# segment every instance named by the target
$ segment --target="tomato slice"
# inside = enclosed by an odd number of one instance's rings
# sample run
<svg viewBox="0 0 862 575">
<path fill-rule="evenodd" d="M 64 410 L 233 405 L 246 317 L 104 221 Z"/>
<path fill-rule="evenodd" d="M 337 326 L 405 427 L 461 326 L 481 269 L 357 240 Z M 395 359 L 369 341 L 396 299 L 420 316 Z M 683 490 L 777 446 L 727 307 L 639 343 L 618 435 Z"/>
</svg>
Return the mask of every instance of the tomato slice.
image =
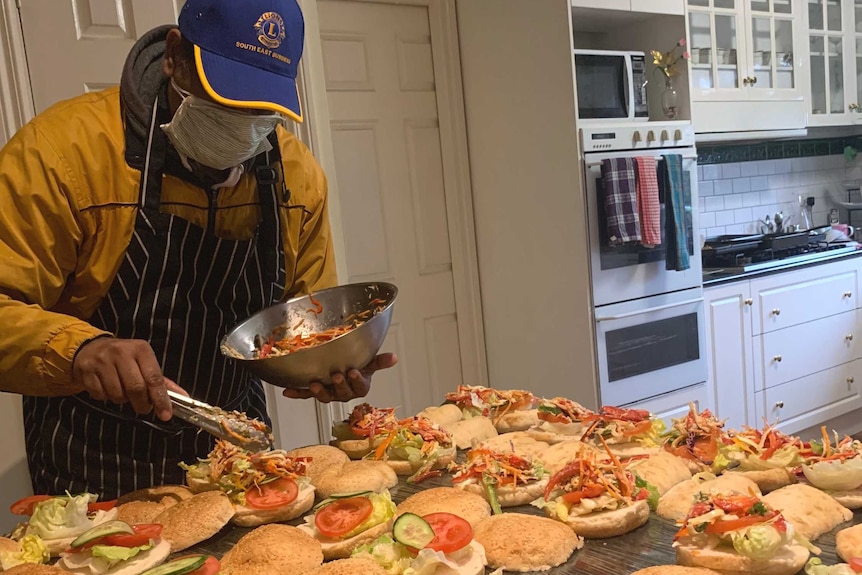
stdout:
<svg viewBox="0 0 862 575">
<path fill-rule="evenodd" d="M 718 521 L 707 526 L 705 532 L 708 534 L 717 534 L 724 533 L 748 527 L 755 524 L 764 522 L 770 520 L 770 516 L 744 516 L 738 519 Z"/>
<path fill-rule="evenodd" d="M 10 513 L 17 515 L 32 515 L 35 505 L 40 502 L 52 498 L 50 495 L 34 495 L 20 499 L 10 506 Z"/>
<path fill-rule="evenodd" d="M 855 572 L 862 572 L 862 557 L 853 557 L 849 559 L 848 563 L 851 569 Z"/>
<path fill-rule="evenodd" d="M 91 514 L 96 511 L 107 511 L 114 508 L 116 505 L 116 500 L 109 500 L 107 501 L 103 501 L 93 502 L 88 504 L 88 510 Z"/>
<path fill-rule="evenodd" d="M 645 420 L 639 423 L 636 423 L 629 429 L 622 432 L 623 436 L 627 436 L 626 437 L 638 435 L 649 432 L 652 427 L 652 422 L 649 420 Z"/>
<path fill-rule="evenodd" d="M 373 505 L 368 498 L 362 496 L 339 499 L 323 507 L 316 512 L 314 520 L 316 527 L 321 534 L 327 537 L 340 537 L 350 532 L 369 518 L 373 510 Z"/>
<path fill-rule="evenodd" d="M 100 539 L 95 543 L 102 545 L 128 547 L 135 547 L 145 545 L 151 540 L 159 537 L 163 528 L 162 524 L 152 523 L 147 524 L 140 524 L 132 525 L 133 534 L 122 534 L 110 535 Z"/>
<path fill-rule="evenodd" d="M 461 549 L 468 545 L 473 538 L 473 531 L 469 522 L 453 513 L 439 512 L 422 516 L 428 522 L 435 534 L 435 538 L 425 547 L 445 553 L 450 553 Z"/>
<path fill-rule="evenodd" d="M 187 575 L 215 575 L 219 572 L 220 568 L 220 563 L 218 559 L 213 556 L 209 556 L 206 560 L 203 566 Z"/>
<path fill-rule="evenodd" d="M 277 480 L 257 487 L 253 487 L 247 491 L 245 495 L 247 506 L 256 509 L 273 509 L 285 506 L 291 503 L 297 498 L 299 489 L 297 484 L 293 479 L 287 478 L 281 478 Z"/>
</svg>

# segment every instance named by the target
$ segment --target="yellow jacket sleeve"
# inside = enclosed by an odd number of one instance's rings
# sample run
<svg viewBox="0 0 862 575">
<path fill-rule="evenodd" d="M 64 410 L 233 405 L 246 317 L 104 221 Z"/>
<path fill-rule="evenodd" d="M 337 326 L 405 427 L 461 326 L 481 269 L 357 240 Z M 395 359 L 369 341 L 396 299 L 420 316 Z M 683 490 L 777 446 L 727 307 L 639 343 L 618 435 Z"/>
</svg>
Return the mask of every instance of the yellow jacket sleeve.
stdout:
<svg viewBox="0 0 862 575">
<path fill-rule="evenodd" d="M 71 380 L 71 365 L 75 352 L 83 343 L 105 333 L 79 319 L 50 311 L 57 302 L 67 278 L 74 272 L 78 261 L 77 255 L 82 236 L 75 199 L 78 195 L 73 172 L 39 130 L 36 122 L 32 122 L 19 131 L 0 152 L 0 327 L 0 390 L 32 395 L 66 395 L 82 391 Z"/>
</svg>

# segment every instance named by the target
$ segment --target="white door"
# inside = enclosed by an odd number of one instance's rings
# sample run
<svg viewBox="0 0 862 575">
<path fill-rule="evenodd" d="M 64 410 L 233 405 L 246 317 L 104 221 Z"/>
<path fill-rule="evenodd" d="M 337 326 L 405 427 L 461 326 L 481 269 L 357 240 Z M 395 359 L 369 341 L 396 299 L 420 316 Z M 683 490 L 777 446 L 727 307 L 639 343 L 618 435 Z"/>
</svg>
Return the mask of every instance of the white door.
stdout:
<svg viewBox="0 0 862 575">
<path fill-rule="evenodd" d="M 459 322 L 464 320 L 456 311 L 456 291 L 447 203 L 453 199 L 445 168 L 446 140 L 441 138 L 440 79 L 434 75 L 444 51 L 432 50 L 432 19 L 428 5 L 360 1 L 324 0 L 317 2 L 325 79 L 336 173 L 340 216 L 344 240 L 347 275 L 342 281 L 393 281 L 400 289 L 384 351 L 396 351 L 400 360 L 396 368 L 377 374 L 368 401 L 375 405 L 398 407 L 400 416 L 411 415 L 429 405 L 441 403 L 444 394 L 466 379 L 462 366 L 485 356 L 459 339 Z"/>
<path fill-rule="evenodd" d="M 136 39 L 157 26 L 175 23 L 184 0 L 31 0 L 20 0 L 20 11 L 29 72 L 36 112 L 40 112 L 57 101 L 118 84 L 125 59 Z M 275 435 L 283 448 L 319 442 L 318 421 L 315 403 L 308 401 L 289 401 L 280 397 L 280 390 L 268 386 L 269 408 L 273 418 Z"/>
<path fill-rule="evenodd" d="M 752 353 L 752 315 L 753 302 L 749 282 L 743 281 L 704 290 L 709 369 L 708 374 L 708 383 L 715 391 L 715 416 L 721 419 L 727 419 L 726 428 L 737 429 L 744 425 L 756 425 L 754 405 L 754 371 Z"/>
</svg>

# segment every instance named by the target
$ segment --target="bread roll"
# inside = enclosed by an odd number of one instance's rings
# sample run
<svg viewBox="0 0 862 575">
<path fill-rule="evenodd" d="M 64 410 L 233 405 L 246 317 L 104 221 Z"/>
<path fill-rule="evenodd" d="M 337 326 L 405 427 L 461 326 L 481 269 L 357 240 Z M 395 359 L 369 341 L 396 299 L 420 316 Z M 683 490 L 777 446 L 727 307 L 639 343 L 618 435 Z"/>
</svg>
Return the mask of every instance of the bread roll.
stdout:
<svg viewBox="0 0 862 575">
<path fill-rule="evenodd" d="M 350 461 L 340 466 L 333 466 L 326 469 L 318 475 L 315 485 L 317 496 L 323 499 L 339 493 L 351 493 L 361 491 L 370 491 L 379 492 L 396 486 L 398 482 L 397 475 L 391 467 L 382 461 L 359 460 L 357 461 Z"/>
<path fill-rule="evenodd" d="M 565 563 L 575 550 L 583 547 L 583 540 L 564 524 L 547 518 L 519 513 L 507 513 L 500 515 L 494 515 L 480 522 L 474 530 L 474 539 L 484 546 L 489 568 L 520 572 L 544 571 Z"/>
<path fill-rule="evenodd" d="M 320 566 L 323 562 L 323 554 L 319 542 L 297 528 L 287 525 L 273 523 L 258 527 L 243 536 L 221 559 L 220 575 L 276 575 L 304 573 Z"/>
<path fill-rule="evenodd" d="M 581 452 L 594 452 L 606 456 L 606 452 L 598 450 L 594 446 L 576 439 L 573 439 L 554 444 L 542 451 L 538 458 L 544 465 L 547 471 L 552 475 L 563 468 L 566 464 L 579 457 Z"/>
<path fill-rule="evenodd" d="M 304 574 L 305 575 L 387 575 L 387 571 L 375 561 L 367 558 L 357 557 L 355 558 L 340 559 L 326 563 Z"/>
<path fill-rule="evenodd" d="M 548 478 L 537 481 L 532 481 L 525 485 L 521 484 L 517 486 L 504 485 L 496 487 L 497 498 L 500 505 L 503 508 L 529 504 L 532 501 L 542 496 L 548 483 Z M 457 487 L 471 493 L 485 497 L 486 493 L 482 485 L 474 479 L 469 479 L 459 483 L 458 482 Z"/>
<path fill-rule="evenodd" d="M 796 484 L 784 487 L 768 494 L 763 497 L 763 501 L 773 508 L 781 511 L 785 519 L 793 525 L 797 532 L 810 540 L 813 540 L 844 522 L 853 519 L 853 512 L 842 506 L 830 496 L 818 489 L 804 484 Z"/>
<path fill-rule="evenodd" d="M 464 418 L 462 410 L 456 404 L 444 404 L 440 406 L 430 406 L 419 412 L 417 416 L 426 418 L 439 425 L 451 433 L 450 425 L 463 420 Z"/>
<path fill-rule="evenodd" d="M 722 575 L 716 571 L 709 569 L 697 567 L 690 567 L 678 565 L 661 565 L 659 566 L 654 566 L 641 569 L 630 574 L 631 575 Z"/>
<path fill-rule="evenodd" d="M 468 521 L 474 529 L 480 521 L 491 516 L 491 507 L 484 497 L 478 494 L 451 487 L 436 487 L 423 490 L 409 496 L 397 506 L 396 517 L 408 512 L 421 516 L 438 512 L 448 512 L 459 516 Z"/>
<path fill-rule="evenodd" d="M 715 570 L 725 575 L 739 575 L 755 573 L 759 575 L 794 575 L 801 572 L 809 557 L 809 551 L 804 547 L 797 545 L 787 546 L 783 548 L 772 558 L 768 560 L 755 560 L 739 554 L 731 548 L 725 548 L 721 546 L 711 550 L 687 545 L 681 545 L 676 548 L 677 563 L 684 566 L 703 567 Z"/>
<path fill-rule="evenodd" d="M 630 506 L 614 510 L 606 510 L 595 512 L 585 515 L 570 515 L 566 522 L 578 535 L 588 539 L 600 539 L 618 536 L 629 532 L 643 525 L 648 521 L 650 510 L 646 501 L 634 501 Z"/>
<path fill-rule="evenodd" d="M 838 531 L 835 538 L 837 554 L 845 561 L 849 561 L 853 557 L 862 557 L 862 524 L 858 524 Z"/>
<path fill-rule="evenodd" d="M 500 434 L 518 431 L 524 431 L 539 424 L 538 413 L 538 409 L 524 410 L 510 411 L 498 417 L 492 417 L 495 426 Z"/>
<path fill-rule="evenodd" d="M 311 480 L 312 484 L 316 484 L 316 480 L 328 467 L 340 466 L 350 460 L 350 457 L 342 450 L 330 445 L 318 444 L 293 449 L 287 452 L 286 456 L 291 458 L 304 457 L 310 457 L 311 459 L 306 466 L 306 475 Z"/>
<path fill-rule="evenodd" d="M 502 453 L 513 453 L 529 459 L 540 458 L 541 454 L 549 448 L 549 444 L 544 442 L 538 441 L 525 432 L 519 431 L 515 432 L 503 433 L 479 443 L 477 447 L 483 448 Z"/>
<path fill-rule="evenodd" d="M 160 537 L 170 543 L 172 553 L 179 552 L 208 539 L 217 533 L 230 521 L 234 514 L 234 507 L 227 495 L 220 491 L 206 491 L 169 507 L 156 517 L 154 521 L 164 526 Z"/>
<path fill-rule="evenodd" d="M 691 478 L 691 474 L 689 468 L 683 460 L 663 450 L 644 459 L 637 459 L 626 465 L 628 469 L 638 474 L 642 479 L 655 486 L 661 496 L 675 485 Z"/>
<path fill-rule="evenodd" d="M 231 520 L 237 525 L 243 527 L 256 527 L 268 523 L 288 521 L 302 515 L 313 506 L 315 497 L 315 489 L 312 485 L 308 484 L 300 489 L 295 500 L 288 505 L 271 509 L 257 509 L 240 505 L 234 503 L 234 514 Z"/>
<path fill-rule="evenodd" d="M 796 477 L 789 469 L 781 467 L 766 470 L 746 471 L 726 471 L 723 475 L 737 474 L 741 475 L 757 483 L 760 490 L 764 494 L 792 484 L 796 482 Z"/>
<path fill-rule="evenodd" d="M 705 480 L 694 478 L 678 483 L 668 490 L 659 500 L 656 513 L 661 517 L 675 521 L 683 520 L 687 515 L 693 503 L 694 496 L 699 492 L 735 492 L 760 496 L 761 494 L 756 483 L 740 474 L 725 474 L 713 479 Z"/>
<path fill-rule="evenodd" d="M 298 528 L 315 539 L 320 543 L 323 554 L 325 560 L 340 559 L 350 557 L 353 550 L 360 546 L 371 542 L 391 530 L 395 518 L 388 521 L 377 525 L 352 537 L 344 539 L 331 538 L 327 538 L 319 534 L 315 535 L 315 529 L 307 523 L 299 525 Z"/>
<path fill-rule="evenodd" d="M 481 416 L 470 417 L 444 427 L 450 434 L 457 448 L 466 450 L 471 448 L 476 444 L 498 435 L 497 430 L 489 418 Z"/>
</svg>

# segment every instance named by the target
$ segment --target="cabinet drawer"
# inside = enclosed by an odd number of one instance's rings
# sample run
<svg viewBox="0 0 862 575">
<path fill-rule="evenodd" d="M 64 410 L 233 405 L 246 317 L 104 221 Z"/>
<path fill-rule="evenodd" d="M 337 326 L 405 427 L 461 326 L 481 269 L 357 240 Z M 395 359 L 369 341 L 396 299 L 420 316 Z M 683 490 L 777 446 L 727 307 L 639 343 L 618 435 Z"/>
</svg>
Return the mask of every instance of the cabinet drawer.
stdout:
<svg viewBox="0 0 862 575">
<path fill-rule="evenodd" d="M 859 392 L 859 383 L 862 378 L 862 361 L 858 360 L 765 390 L 755 392 L 758 420 L 765 416 L 769 423 L 778 422 L 778 428 L 783 432 L 791 434 L 826 421 L 858 408 L 862 406 L 862 397 Z"/>
<path fill-rule="evenodd" d="M 811 278 L 807 280 L 761 289 L 753 282 L 753 290 L 756 295 L 758 312 L 755 318 L 754 334 L 759 334 L 777 330 L 848 311 L 856 308 L 856 271 L 846 271 L 842 273 Z M 785 282 L 797 274 L 788 273 Z M 824 266 L 821 271 L 828 269 Z M 818 268 L 812 268 L 809 272 Z"/>
<path fill-rule="evenodd" d="M 756 389 L 768 388 L 860 358 L 857 333 L 857 310 L 847 312 L 777 331 L 762 334 L 755 337 L 754 363 L 757 376 Z"/>
</svg>

